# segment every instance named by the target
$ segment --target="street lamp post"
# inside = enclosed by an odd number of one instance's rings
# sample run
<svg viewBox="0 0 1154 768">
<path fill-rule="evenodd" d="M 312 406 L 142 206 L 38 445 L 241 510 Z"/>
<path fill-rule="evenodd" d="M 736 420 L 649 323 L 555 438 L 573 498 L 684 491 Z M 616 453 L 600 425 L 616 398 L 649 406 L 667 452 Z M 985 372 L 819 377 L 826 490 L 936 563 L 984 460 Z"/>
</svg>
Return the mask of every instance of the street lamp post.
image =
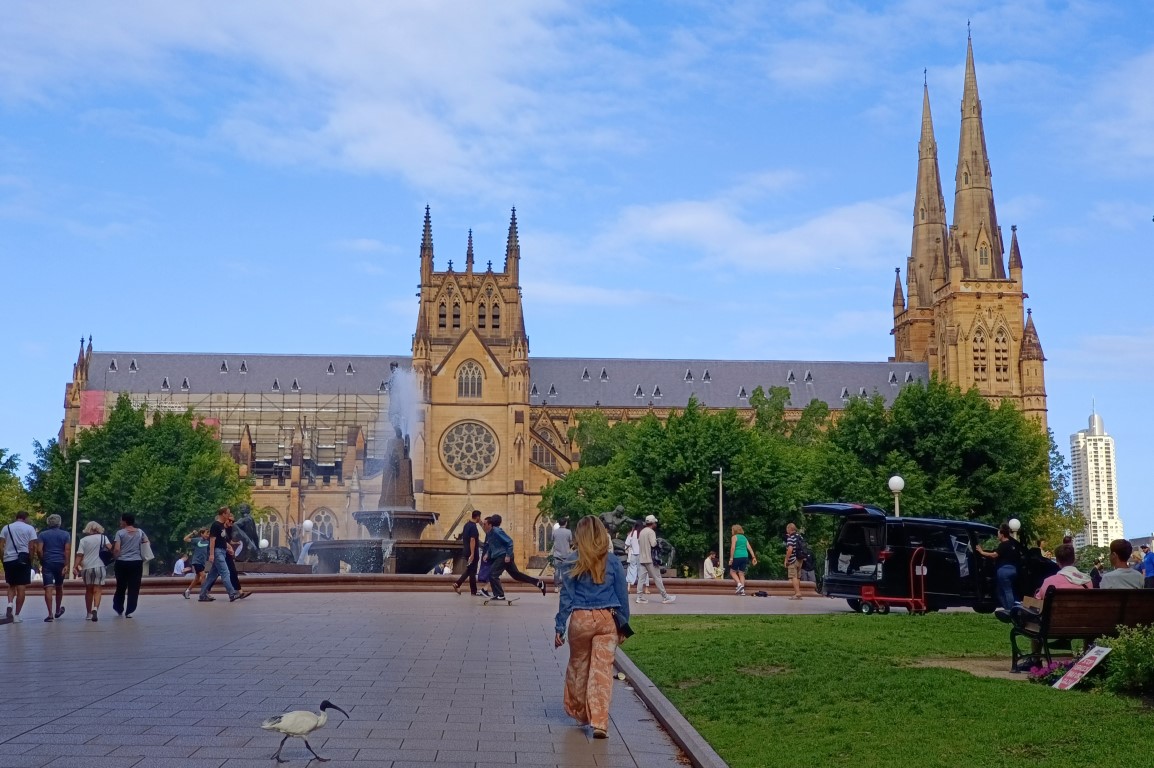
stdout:
<svg viewBox="0 0 1154 768">
<path fill-rule="evenodd" d="M 712 471 L 712 474 L 718 477 L 718 530 L 719 542 L 717 554 L 719 564 L 726 562 L 723 543 L 724 539 L 723 526 L 723 468 Z"/>
<path fill-rule="evenodd" d="M 75 467 L 74 490 L 70 547 L 70 559 L 68 571 L 69 578 L 78 578 L 74 575 L 75 569 L 77 524 L 78 518 L 78 500 L 80 469 L 82 464 L 88 464 L 92 462 L 84 457 L 77 460 Z"/>
<path fill-rule="evenodd" d="M 905 486 L 905 481 L 900 475 L 894 475 L 889 479 L 888 484 L 889 490 L 894 494 L 894 503 L 895 517 L 900 517 L 900 495 Z"/>
</svg>

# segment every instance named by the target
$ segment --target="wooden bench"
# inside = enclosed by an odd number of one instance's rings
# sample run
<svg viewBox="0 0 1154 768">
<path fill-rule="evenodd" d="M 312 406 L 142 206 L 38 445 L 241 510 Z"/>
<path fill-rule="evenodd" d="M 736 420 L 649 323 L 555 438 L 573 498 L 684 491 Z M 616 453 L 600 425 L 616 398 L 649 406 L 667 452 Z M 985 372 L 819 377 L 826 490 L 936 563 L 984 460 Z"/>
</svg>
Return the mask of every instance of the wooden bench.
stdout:
<svg viewBox="0 0 1154 768">
<path fill-rule="evenodd" d="M 1115 635 L 1119 626 L 1130 627 L 1154 624 L 1154 590 L 1136 589 L 1057 589 L 1051 586 L 1044 597 L 1040 613 L 1036 618 L 1016 619 L 1011 633 L 1012 663 L 1015 669 L 1022 657 L 1035 655 L 1034 651 L 1023 652 L 1018 648 L 1017 637 L 1024 637 L 1037 642 L 1047 663 L 1051 661 L 1051 642 L 1080 640 L 1088 647 L 1098 637 Z"/>
</svg>

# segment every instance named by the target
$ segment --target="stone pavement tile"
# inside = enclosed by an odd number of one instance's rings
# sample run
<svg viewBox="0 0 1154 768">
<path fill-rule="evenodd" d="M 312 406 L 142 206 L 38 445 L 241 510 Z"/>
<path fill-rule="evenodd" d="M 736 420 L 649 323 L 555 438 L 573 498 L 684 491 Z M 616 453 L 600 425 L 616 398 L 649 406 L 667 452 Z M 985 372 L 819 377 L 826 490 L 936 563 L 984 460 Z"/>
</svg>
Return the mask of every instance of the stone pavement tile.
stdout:
<svg viewBox="0 0 1154 768">
<path fill-rule="evenodd" d="M 43 756 L 32 754 L 22 755 L 0 754 L 0 768 L 39 768 L 57 758 L 57 756 Z"/>
<path fill-rule="evenodd" d="M 183 757 L 150 757 L 146 762 L 147 768 L 220 768 L 226 761 L 218 758 L 202 759 Z M 140 768 L 145 768 L 143 760 Z M 270 761 L 265 761 L 266 768 Z"/>
<path fill-rule="evenodd" d="M 430 763 L 436 761 L 436 750 L 421 751 L 415 750 L 404 750 L 397 748 L 395 749 L 363 749 L 358 751 L 356 759 L 360 761 L 374 761 L 389 762 L 399 760 L 404 760 Z"/>
<path fill-rule="evenodd" d="M 153 758 L 161 758 L 168 757 L 184 759 L 190 757 L 196 751 L 196 747 L 182 747 L 159 745 L 127 745 L 118 747 L 107 756 L 112 757 L 127 757 L 131 756 Z"/>
<path fill-rule="evenodd" d="M 63 756 L 45 764 L 43 768 L 133 768 L 143 763 L 143 758 L 137 757 L 87 757 L 80 759 L 70 756 Z"/>
</svg>

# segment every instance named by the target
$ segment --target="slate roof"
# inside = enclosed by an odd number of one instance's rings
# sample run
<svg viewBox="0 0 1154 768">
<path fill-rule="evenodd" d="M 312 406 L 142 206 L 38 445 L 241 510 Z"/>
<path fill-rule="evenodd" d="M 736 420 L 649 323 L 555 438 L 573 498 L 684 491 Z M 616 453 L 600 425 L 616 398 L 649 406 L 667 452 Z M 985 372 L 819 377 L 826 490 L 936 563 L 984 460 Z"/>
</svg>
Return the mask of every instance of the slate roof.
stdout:
<svg viewBox="0 0 1154 768">
<path fill-rule="evenodd" d="M 879 392 L 890 405 L 904 384 L 930 378 L 925 363 L 798 361 L 664 360 L 596 358 L 531 358 L 531 404 L 561 407 L 684 407 L 692 395 L 711 408 L 745 408 L 755 387 L 786 386 L 791 392 L 789 407 L 800 408 L 815 398 L 825 401 L 833 410 L 842 408 L 849 396 Z M 170 392 L 179 393 L 187 380 L 188 393 L 224 394 L 293 392 L 294 381 L 301 393 L 375 395 L 390 377 L 392 364 L 407 370 L 411 364 L 410 355 L 284 355 L 223 353 L 167 354 L 93 351 L 87 389 L 139 393 L 162 392 L 166 378 Z"/>
<path fill-rule="evenodd" d="M 276 393 L 274 382 L 282 395 L 292 393 L 294 380 L 303 394 L 349 394 L 376 395 L 383 383 L 390 379 L 392 363 L 407 369 L 411 364 L 411 355 L 378 356 L 336 355 L 289 355 L 213 353 L 179 354 L 93 351 L 86 388 L 90 390 L 123 391 L 134 393 L 162 392 L 166 378 L 170 392 L 180 393 L 187 379 L 188 392 L 217 394 Z"/>
<path fill-rule="evenodd" d="M 796 361 L 656 360 L 594 358 L 532 358 L 530 362 L 531 378 L 530 404 L 564 407 L 646 407 L 683 407 L 694 394 L 700 402 L 712 408 L 745 408 L 755 387 L 784 386 L 790 389 L 789 407 L 802 408 L 815 398 L 824 401 L 833 409 L 842 409 L 848 397 L 879 392 L 890 405 L 904 384 L 929 378 L 928 366 L 923 363 Z"/>
</svg>

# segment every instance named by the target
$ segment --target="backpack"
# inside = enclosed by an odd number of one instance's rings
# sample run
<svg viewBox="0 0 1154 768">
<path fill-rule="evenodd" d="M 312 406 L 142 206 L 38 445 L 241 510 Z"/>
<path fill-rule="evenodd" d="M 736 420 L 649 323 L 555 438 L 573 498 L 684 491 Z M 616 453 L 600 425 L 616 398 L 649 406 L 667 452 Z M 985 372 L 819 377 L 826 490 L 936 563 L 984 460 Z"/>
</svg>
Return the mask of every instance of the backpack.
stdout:
<svg viewBox="0 0 1154 768">
<path fill-rule="evenodd" d="M 797 536 L 797 550 L 795 553 L 796 560 L 801 563 L 802 570 L 810 571 L 814 570 L 815 562 L 813 553 L 810 549 L 804 537 L 800 533 Z"/>
</svg>

